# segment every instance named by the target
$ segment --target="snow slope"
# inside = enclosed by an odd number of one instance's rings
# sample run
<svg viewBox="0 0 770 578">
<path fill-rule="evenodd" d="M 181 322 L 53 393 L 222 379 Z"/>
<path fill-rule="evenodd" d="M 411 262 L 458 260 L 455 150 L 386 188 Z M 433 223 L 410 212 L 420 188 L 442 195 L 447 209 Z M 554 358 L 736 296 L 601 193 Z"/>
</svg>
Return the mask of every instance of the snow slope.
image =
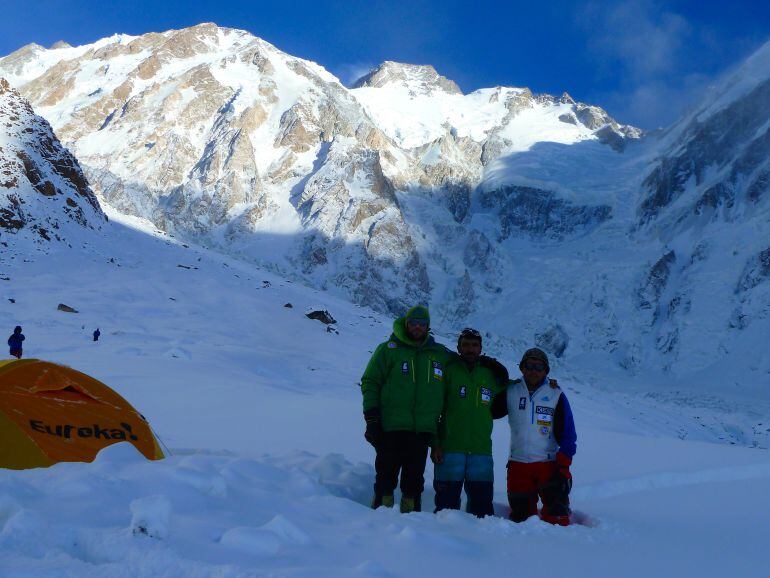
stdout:
<svg viewBox="0 0 770 578">
<path fill-rule="evenodd" d="M 373 477 L 373 452 L 364 440 L 357 381 L 372 349 L 389 334 L 391 319 L 159 233 L 146 222 L 109 213 L 111 221 L 76 251 L 54 243 L 47 254 L 20 239 L 0 256 L 0 327 L 24 326 L 25 354 L 72 365 L 109 383 L 145 414 L 172 456 L 160 462 L 146 462 L 129 445 L 108 447 L 93 464 L 60 464 L 48 469 L 0 472 L 0 570 L 1 576 L 297 576 L 538 575 L 547 567 L 558 576 L 766 576 L 770 561 L 766 539 L 770 456 L 766 450 L 711 443 L 726 433 L 701 424 L 729 424 L 730 412 L 701 395 L 700 420 L 649 392 L 671 392 L 664 376 L 649 376 L 646 383 L 600 364 L 554 364 L 554 373 L 571 398 L 579 433 L 573 504 L 587 525 L 552 527 L 534 519 L 517 526 L 500 517 L 478 520 L 460 512 L 402 514 L 366 508 Z M 495 424 L 496 510 L 505 516 L 504 469 L 507 440 L 505 423 Z M 309 307 L 327 308 L 337 320 L 337 334 L 302 314 Z M 519 348 L 491 341 L 488 349 L 513 369 Z M 754 408 L 733 407 L 739 422 L 754 410 L 768 416 L 766 399 L 755 398 Z M 70 315 L 55 310 L 61 301 L 81 311 Z M 432 502 L 430 466 L 424 504 Z M 103 337 L 95 344 L 89 336 L 98 325 Z M 438 320 L 438 339 L 451 344 Z"/>
</svg>

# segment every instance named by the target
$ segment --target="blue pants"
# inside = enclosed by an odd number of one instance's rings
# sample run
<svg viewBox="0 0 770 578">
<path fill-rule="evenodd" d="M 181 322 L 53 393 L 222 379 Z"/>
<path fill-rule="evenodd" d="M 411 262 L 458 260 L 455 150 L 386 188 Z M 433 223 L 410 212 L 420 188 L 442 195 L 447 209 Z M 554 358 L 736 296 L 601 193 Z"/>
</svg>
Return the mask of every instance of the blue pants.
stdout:
<svg viewBox="0 0 770 578">
<path fill-rule="evenodd" d="M 446 453 L 442 464 L 436 465 L 434 469 L 435 511 L 437 512 L 443 509 L 460 509 L 461 493 L 464 485 L 467 498 L 467 511 L 479 517 L 493 514 L 493 482 L 494 476 L 492 455 L 453 453 Z"/>
</svg>

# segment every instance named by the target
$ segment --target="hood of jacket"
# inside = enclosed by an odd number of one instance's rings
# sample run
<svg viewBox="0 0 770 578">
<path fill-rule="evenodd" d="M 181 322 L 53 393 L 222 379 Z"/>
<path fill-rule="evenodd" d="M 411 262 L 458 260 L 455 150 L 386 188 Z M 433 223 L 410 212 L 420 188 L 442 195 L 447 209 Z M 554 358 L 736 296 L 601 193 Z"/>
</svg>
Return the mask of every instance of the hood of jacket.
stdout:
<svg viewBox="0 0 770 578">
<path fill-rule="evenodd" d="M 419 342 L 413 340 L 408 337 L 406 329 L 406 316 L 396 319 L 393 323 L 393 333 L 390 339 L 395 339 L 406 345 L 416 348 L 433 346 L 435 342 L 433 337 L 429 332 L 423 341 Z"/>
</svg>

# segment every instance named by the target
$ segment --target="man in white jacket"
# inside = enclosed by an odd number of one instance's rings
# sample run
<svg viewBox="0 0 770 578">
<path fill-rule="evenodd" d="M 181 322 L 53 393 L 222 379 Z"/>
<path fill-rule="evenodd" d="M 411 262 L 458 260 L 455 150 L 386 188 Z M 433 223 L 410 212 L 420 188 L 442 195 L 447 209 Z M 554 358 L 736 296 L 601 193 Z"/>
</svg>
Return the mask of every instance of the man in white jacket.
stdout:
<svg viewBox="0 0 770 578">
<path fill-rule="evenodd" d="M 525 352 L 519 365 L 523 378 L 511 381 L 505 396 L 497 396 L 492 411 L 495 418 L 508 416 L 511 433 L 510 457 L 507 466 L 508 499 L 511 508 L 510 519 L 515 522 L 520 522 L 538 513 L 537 505 L 539 497 L 543 504 L 539 515 L 544 521 L 565 526 L 569 524 L 569 495 L 572 485 L 572 478 L 569 468 L 576 450 L 576 435 L 573 416 L 565 394 L 555 381 L 547 379 L 550 368 L 547 353 L 533 347 Z"/>
</svg>

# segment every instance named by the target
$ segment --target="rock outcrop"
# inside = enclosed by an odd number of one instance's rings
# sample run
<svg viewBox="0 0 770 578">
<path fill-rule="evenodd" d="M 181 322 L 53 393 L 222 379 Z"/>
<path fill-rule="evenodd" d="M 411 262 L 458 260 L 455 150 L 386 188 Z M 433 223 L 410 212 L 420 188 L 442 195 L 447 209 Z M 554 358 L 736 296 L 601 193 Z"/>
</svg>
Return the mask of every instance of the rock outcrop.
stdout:
<svg viewBox="0 0 770 578">
<path fill-rule="evenodd" d="M 0 232 L 7 234 L 29 234 L 33 239 L 42 243 L 53 241 L 67 242 L 75 229 L 98 229 L 106 219 L 76 159 L 61 144 L 46 121 L 35 114 L 29 103 L 2 78 L 0 78 Z"/>
</svg>

